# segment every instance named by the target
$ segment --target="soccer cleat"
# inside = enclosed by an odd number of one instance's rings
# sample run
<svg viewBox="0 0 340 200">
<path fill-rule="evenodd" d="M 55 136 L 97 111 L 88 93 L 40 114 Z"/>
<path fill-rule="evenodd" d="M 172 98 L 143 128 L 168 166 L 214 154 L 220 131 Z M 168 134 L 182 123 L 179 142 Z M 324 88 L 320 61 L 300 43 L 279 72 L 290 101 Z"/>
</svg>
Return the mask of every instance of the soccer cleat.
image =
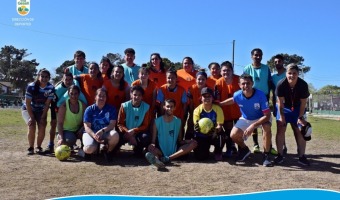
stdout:
<svg viewBox="0 0 340 200">
<path fill-rule="evenodd" d="M 310 163 L 305 156 L 304 154 L 302 157 L 299 157 L 298 163 L 305 166 L 310 166 Z"/>
<path fill-rule="evenodd" d="M 45 154 L 49 154 L 54 153 L 54 145 L 48 145 L 46 149 L 45 149 L 43 153 Z"/>
<path fill-rule="evenodd" d="M 272 162 L 267 159 L 265 159 L 263 163 L 263 166 L 266 167 L 272 167 L 273 166 Z"/>
<path fill-rule="evenodd" d="M 157 167 L 158 168 L 163 168 L 165 167 L 164 163 L 163 163 L 155 156 L 153 154 L 149 152 L 148 151 L 145 155 L 145 157 L 149 163 Z"/>
<path fill-rule="evenodd" d="M 44 153 L 43 148 L 41 147 L 36 147 L 36 153 L 40 155 L 43 155 Z"/>
<path fill-rule="evenodd" d="M 160 161 L 163 163 L 170 163 L 171 161 L 169 157 L 168 156 L 164 156 L 160 158 Z"/>
<path fill-rule="evenodd" d="M 28 148 L 27 152 L 28 150 L 27 155 L 33 155 L 34 153 L 34 149 L 35 148 L 32 147 Z"/>
<path fill-rule="evenodd" d="M 239 154 L 236 159 L 235 161 L 237 162 L 240 161 L 244 161 L 251 153 L 251 152 L 248 147 L 244 147 L 246 148 L 239 148 Z"/>
<path fill-rule="evenodd" d="M 254 145 L 253 149 L 253 153 L 261 153 L 261 151 L 259 145 Z"/>
<path fill-rule="evenodd" d="M 278 155 L 274 160 L 275 165 L 276 164 L 280 164 L 283 163 L 283 156 L 279 154 Z"/>
<path fill-rule="evenodd" d="M 276 148 L 271 147 L 270 152 L 272 155 L 278 155 L 278 152 L 274 149 Z"/>
</svg>

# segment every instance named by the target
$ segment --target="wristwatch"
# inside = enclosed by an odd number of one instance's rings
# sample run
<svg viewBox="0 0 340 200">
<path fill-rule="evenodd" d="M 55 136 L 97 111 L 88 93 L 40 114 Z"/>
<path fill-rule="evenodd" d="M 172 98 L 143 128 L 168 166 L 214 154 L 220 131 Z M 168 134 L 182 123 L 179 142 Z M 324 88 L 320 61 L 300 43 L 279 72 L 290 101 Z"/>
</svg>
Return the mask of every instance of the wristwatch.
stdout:
<svg viewBox="0 0 340 200">
<path fill-rule="evenodd" d="M 302 116 L 297 119 L 301 120 L 304 120 L 305 119 L 304 116 Z"/>
</svg>

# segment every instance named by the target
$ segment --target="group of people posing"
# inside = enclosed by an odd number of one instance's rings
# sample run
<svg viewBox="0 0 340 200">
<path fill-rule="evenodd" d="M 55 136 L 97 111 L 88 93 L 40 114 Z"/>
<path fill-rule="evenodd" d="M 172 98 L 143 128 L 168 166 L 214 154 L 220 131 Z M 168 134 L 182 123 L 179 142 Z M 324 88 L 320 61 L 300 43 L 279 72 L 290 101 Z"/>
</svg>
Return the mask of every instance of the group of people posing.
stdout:
<svg viewBox="0 0 340 200">
<path fill-rule="evenodd" d="M 183 69 L 166 69 L 159 53 L 153 53 L 150 57 L 150 66 L 134 64 L 135 50 L 129 47 L 124 53 L 125 64 L 114 66 L 107 57 L 103 57 L 99 64 L 92 62 L 85 66 L 85 53 L 77 50 L 74 55 L 75 64 L 65 69 L 62 80 L 54 86 L 50 83 L 50 72 L 45 68 L 40 70 L 35 81 L 28 84 L 22 109 L 22 116 L 28 126 L 28 155 L 50 153 L 54 152 L 54 143 L 57 129 L 57 145 L 65 144 L 73 148 L 79 138 L 81 142 L 80 151 L 84 153 L 85 159 L 90 159 L 94 153 L 102 152 L 108 162 L 112 161 L 116 152 L 126 143 L 132 145 L 135 156 L 145 156 L 150 163 L 160 168 L 175 159 L 193 151 L 195 159 L 202 160 L 209 159 L 211 145 L 214 146 L 214 158 L 217 162 L 235 155 L 236 162 L 242 162 L 252 153 L 245 143 L 248 137 L 252 136 L 254 143 L 253 152 L 261 152 L 257 137 L 257 129 L 262 128 L 263 158 L 263 166 L 271 166 L 282 163 L 286 152 L 285 137 L 287 123 L 291 124 L 297 144 L 298 162 L 303 165 L 309 165 L 305 152 L 307 137 L 304 136 L 299 127 L 307 125 L 305 117 L 306 101 L 309 95 L 307 83 L 299 78 L 299 69 L 296 63 L 283 67 L 284 59 L 281 55 L 276 55 L 274 60 L 277 73 L 272 76 L 268 66 L 262 63 L 262 50 L 257 48 L 251 51 L 252 63 L 244 68 L 244 73 L 239 76 L 234 73 L 233 66 L 228 60 L 220 64 L 215 62 L 209 64 L 210 76 L 203 70 L 195 70 L 193 58 L 185 57 L 182 62 Z M 277 152 L 272 146 L 272 134 L 271 130 L 272 118 L 269 103 L 270 91 L 273 91 L 274 116 L 277 124 L 276 141 Z M 51 110 L 50 142 L 44 151 L 41 146 L 44 139 L 47 122 L 47 112 Z M 203 118 L 208 118 L 215 124 L 208 134 L 201 132 L 197 121 Z M 38 129 L 36 149 L 34 149 L 36 128 Z M 270 154 L 275 155 L 275 160 L 270 160 Z"/>
</svg>

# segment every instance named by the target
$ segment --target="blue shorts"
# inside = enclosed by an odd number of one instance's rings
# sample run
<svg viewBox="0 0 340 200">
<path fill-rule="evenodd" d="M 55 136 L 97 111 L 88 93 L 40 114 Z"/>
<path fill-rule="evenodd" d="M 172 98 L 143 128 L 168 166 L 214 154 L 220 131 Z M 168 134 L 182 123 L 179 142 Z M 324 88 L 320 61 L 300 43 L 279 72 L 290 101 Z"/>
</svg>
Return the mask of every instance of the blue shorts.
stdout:
<svg viewBox="0 0 340 200">
<path fill-rule="evenodd" d="M 284 112 L 285 120 L 287 124 L 289 123 L 294 124 L 296 125 L 298 120 L 300 109 L 300 107 L 294 107 L 293 111 L 292 112 L 291 108 L 284 108 Z M 276 117 L 277 121 L 278 120 L 280 119 L 280 115 L 279 112 L 277 112 Z"/>
</svg>

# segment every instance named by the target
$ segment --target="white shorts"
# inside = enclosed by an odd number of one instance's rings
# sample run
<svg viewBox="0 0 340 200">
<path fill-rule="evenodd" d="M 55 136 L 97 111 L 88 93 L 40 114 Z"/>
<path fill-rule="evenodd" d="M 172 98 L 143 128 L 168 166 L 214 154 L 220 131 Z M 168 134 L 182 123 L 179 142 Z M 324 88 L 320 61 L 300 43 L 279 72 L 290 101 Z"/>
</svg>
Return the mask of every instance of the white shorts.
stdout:
<svg viewBox="0 0 340 200">
<path fill-rule="evenodd" d="M 239 128 L 240 129 L 244 132 L 249 126 L 258 120 L 259 119 L 253 120 L 248 120 L 242 117 L 240 118 L 239 119 L 235 125 L 235 127 Z M 270 116 L 269 124 L 270 122 L 271 124 L 272 119 Z M 254 128 L 262 127 L 262 125 L 260 125 Z"/>
</svg>

